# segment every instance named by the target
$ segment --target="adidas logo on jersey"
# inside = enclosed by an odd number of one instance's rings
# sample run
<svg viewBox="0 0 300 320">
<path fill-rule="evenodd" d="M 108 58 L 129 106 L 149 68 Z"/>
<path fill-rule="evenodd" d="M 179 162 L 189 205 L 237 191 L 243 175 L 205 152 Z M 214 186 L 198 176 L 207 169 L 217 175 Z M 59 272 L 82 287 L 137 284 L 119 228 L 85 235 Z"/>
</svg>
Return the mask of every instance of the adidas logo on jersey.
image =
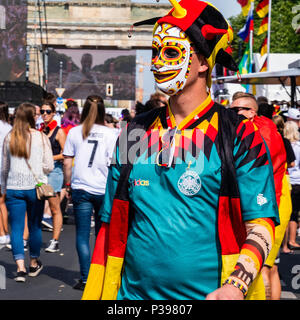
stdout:
<svg viewBox="0 0 300 320">
<path fill-rule="evenodd" d="M 150 185 L 149 180 L 145 180 L 137 179 L 139 180 L 135 179 L 134 182 L 134 186 L 139 186 L 148 187 Z"/>
</svg>

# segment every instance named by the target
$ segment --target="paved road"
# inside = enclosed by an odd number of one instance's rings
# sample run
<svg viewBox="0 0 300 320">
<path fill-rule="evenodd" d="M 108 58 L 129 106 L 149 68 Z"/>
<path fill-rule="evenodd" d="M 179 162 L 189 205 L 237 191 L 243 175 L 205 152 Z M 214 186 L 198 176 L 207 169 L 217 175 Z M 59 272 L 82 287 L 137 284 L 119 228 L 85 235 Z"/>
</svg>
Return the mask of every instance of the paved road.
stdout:
<svg viewBox="0 0 300 320">
<path fill-rule="evenodd" d="M 16 270 L 16 266 L 13 260 L 11 251 L 4 247 L 0 248 L 0 266 L 4 267 L 6 272 L 5 289 L 3 289 L 3 276 L 0 280 L 0 300 L 72 300 L 76 301 L 81 300 L 82 292 L 72 288 L 79 276 L 79 267 L 75 244 L 75 227 L 72 215 L 68 224 L 64 224 L 60 242 L 60 252 L 56 253 L 46 253 L 44 250 L 51 237 L 51 233 L 43 231 L 43 247 L 41 251 L 41 260 L 44 264 L 44 268 L 39 276 L 35 278 L 27 277 L 26 283 L 16 283 L 14 280 Z M 282 284 L 282 300 L 300 300 L 300 250 L 293 255 L 281 255 L 281 260 L 279 268 Z M 91 235 L 91 245 L 93 245 L 95 237 Z M 26 259 L 27 266 L 29 261 L 27 252 Z M 300 238 L 298 240 L 300 244 Z"/>
</svg>

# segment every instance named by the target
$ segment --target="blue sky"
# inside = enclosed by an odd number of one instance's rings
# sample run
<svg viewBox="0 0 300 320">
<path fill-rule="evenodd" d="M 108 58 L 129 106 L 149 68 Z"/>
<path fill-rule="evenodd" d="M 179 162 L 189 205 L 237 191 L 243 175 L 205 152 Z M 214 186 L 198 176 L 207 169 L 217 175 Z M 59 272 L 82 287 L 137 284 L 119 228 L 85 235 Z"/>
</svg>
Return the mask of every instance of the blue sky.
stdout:
<svg viewBox="0 0 300 320">
<path fill-rule="evenodd" d="M 238 15 L 241 11 L 241 7 L 236 0 L 210 0 L 209 2 L 215 6 L 221 11 L 225 18 L 228 18 L 232 16 Z M 143 104 L 148 100 L 150 96 L 155 90 L 154 79 L 152 73 L 149 71 L 150 67 L 144 67 L 144 95 Z M 147 50 L 137 50 L 137 61 L 142 57 L 143 61 L 150 63 L 151 59 L 151 52 Z M 156 0 L 132 0 L 132 2 L 147 3 L 157 3 Z M 160 3 L 169 3 L 169 0 L 160 0 Z M 137 66 L 137 79 L 138 75 L 139 66 Z"/>
</svg>

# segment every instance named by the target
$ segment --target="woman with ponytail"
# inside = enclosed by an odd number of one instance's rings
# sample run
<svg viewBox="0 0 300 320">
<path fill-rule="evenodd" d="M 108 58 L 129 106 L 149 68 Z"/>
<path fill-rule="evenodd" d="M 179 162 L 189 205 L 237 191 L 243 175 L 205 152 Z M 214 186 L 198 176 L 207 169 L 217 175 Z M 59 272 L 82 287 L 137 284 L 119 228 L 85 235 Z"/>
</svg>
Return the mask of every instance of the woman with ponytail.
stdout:
<svg viewBox="0 0 300 320">
<path fill-rule="evenodd" d="M 78 283 L 73 288 L 83 290 L 86 283 L 90 265 L 91 255 L 89 242 L 91 221 L 92 214 L 94 214 L 95 224 L 95 234 L 97 235 L 100 228 L 100 219 L 98 212 L 102 203 L 105 193 L 108 170 L 117 136 L 112 128 L 109 128 L 104 125 L 105 109 L 103 101 L 100 96 L 93 95 L 88 97 L 83 107 L 80 125 L 71 129 L 68 134 L 63 153 L 64 157 L 64 173 L 66 190 L 72 197 L 76 228 L 76 246 L 79 259 L 81 277 Z M 75 157 L 75 163 L 72 171 L 73 158 Z"/>
<path fill-rule="evenodd" d="M 11 228 L 11 241 L 13 257 L 17 265 L 17 277 L 14 279 L 19 282 L 25 282 L 27 273 L 24 261 L 24 251 L 23 236 L 26 211 L 27 212 L 29 233 L 29 251 L 30 255 L 29 276 L 37 276 L 43 268 L 42 264 L 39 260 L 40 250 L 42 244 L 41 223 L 43 215 L 44 201 L 38 200 L 35 187 L 38 181 L 42 183 L 47 183 L 47 175 L 52 171 L 54 166 L 51 148 L 49 140 L 44 134 L 35 130 L 35 106 L 29 103 L 23 103 L 17 108 L 16 115 L 13 127 L 4 140 L 2 156 L 1 185 L 1 193 L 6 195 L 6 205 L 9 212 L 9 216 Z"/>
</svg>

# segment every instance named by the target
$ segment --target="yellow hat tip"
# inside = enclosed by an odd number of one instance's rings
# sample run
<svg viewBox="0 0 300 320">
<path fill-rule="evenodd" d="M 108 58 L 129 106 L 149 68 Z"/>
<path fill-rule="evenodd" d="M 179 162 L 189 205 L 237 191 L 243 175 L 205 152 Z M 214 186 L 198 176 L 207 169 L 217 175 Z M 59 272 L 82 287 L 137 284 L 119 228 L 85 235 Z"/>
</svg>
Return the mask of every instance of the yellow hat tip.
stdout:
<svg viewBox="0 0 300 320">
<path fill-rule="evenodd" d="M 182 7 L 180 11 L 176 10 L 173 11 L 172 15 L 176 18 L 184 18 L 187 14 L 187 10 L 183 8 Z"/>
<path fill-rule="evenodd" d="M 184 18 L 187 14 L 187 10 L 185 8 L 181 7 L 181 5 L 175 0 L 169 0 L 172 5 L 174 8 L 173 14 L 172 12 L 173 17 L 178 18 Z"/>
</svg>

